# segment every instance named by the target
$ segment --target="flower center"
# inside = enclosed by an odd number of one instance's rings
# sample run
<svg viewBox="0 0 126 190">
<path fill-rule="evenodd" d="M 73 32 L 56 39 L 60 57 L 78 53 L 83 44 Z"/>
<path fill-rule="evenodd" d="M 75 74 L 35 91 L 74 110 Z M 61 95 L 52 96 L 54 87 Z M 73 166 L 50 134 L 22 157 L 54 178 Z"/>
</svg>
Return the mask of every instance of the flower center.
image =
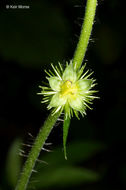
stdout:
<svg viewBox="0 0 126 190">
<path fill-rule="evenodd" d="M 74 95 L 76 91 L 75 84 L 74 86 L 70 80 L 67 80 L 62 84 L 61 89 L 61 95 L 64 95 L 62 96 L 66 95 L 71 94 L 69 95 Z"/>
</svg>

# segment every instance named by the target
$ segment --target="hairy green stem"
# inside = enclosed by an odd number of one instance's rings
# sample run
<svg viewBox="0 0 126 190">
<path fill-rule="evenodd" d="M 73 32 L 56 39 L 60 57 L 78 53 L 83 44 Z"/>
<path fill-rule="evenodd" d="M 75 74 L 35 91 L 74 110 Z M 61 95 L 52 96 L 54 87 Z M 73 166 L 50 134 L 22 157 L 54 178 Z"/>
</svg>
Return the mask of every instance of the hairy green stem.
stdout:
<svg viewBox="0 0 126 190">
<path fill-rule="evenodd" d="M 82 26 L 81 32 L 78 44 L 73 58 L 73 64 L 75 69 L 78 70 L 80 67 L 83 61 L 87 48 L 89 40 L 91 33 L 94 20 L 97 3 L 97 0 L 87 0 L 86 10 L 85 13 L 84 20 Z"/>
<path fill-rule="evenodd" d="M 46 120 L 43 126 L 40 130 L 38 136 L 37 136 L 33 146 L 28 156 L 28 159 L 27 159 L 22 172 L 20 178 L 16 187 L 16 190 L 25 190 L 27 187 L 29 179 L 31 175 L 33 169 L 35 165 L 36 161 L 45 142 L 53 127 L 61 113 L 62 112 L 59 112 L 54 115 L 50 114 Z"/>
<path fill-rule="evenodd" d="M 36 162 L 41 150 L 44 145 L 45 142 L 53 127 L 61 113 L 62 112 L 59 112 L 54 115 L 50 114 L 44 124 L 39 133 L 29 154 L 24 166 L 23 170 L 21 174 L 15 190 L 26 190 L 29 180 Z M 96 6 L 97 4 L 97 0 L 87 0 L 87 2 L 85 16 L 78 44 L 74 55 L 73 62 L 75 69 L 77 70 L 79 69 L 81 65 L 86 52 L 87 47 L 91 33 L 92 28 L 95 15 Z M 67 132 L 66 135 L 64 142 L 64 146 L 65 148 L 66 139 L 68 131 L 65 132 Z M 65 156 L 66 154 L 66 148 L 65 150 Z M 69 122 L 67 127 L 68 128 L 69 126 Z"/>
</svg>

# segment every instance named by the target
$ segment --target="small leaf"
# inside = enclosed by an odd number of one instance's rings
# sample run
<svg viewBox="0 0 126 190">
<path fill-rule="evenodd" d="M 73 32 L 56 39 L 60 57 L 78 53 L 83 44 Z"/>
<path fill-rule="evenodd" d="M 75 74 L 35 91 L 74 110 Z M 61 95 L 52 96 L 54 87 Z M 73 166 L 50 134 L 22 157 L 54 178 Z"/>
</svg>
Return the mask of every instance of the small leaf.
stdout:
<svg viewBox="0 0 126 190">
<path fill-rule="evenodd" d="M 63 142 L 64 154 L 66 161 L 67 159 L 66 146 L 66 144 L 68 133 L 69 128 L 70 124 L 70 119 L 68 116 L 67 119 L 65 115 L 64 119 L 63 130 Z"/>
</svg>

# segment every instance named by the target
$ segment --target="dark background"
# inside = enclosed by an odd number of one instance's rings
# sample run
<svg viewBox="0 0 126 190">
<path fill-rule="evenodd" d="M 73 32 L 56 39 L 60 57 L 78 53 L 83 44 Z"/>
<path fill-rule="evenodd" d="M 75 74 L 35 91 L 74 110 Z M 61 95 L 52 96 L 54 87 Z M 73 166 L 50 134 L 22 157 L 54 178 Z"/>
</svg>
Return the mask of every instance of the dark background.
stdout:
<svg viewBox="0 0 126 190">
<path fill-rule="evenodd" d="M 126 150 L 125 117 L 126 95 L 125 56 L 126 11 L 124 5 L 124 1 L 112 0 L 99 0 L 99 4 L 97 8 L 97 12 L 88 50 L 85 59 L 88 68 L 92 69 L 98 84 L 97 88 L 99 91 L 98 95 L 100 99 L 94 101 L 93 107 L 93 111 L 88 110 L 87 115 L 79 121 L 75 118 L 72 119 L 68 139 L 68 161 L 64 160 L 62 145 L 62 122 L 57 123 L 49 138 L 48 142 L 52 143 L 51 147 L 46 147 L 54 151 L 52 153 L 42 152 L 41 156 L 43 160 L 48 162 L 48 165 L 44 164 L 38 164 L 38 174 L 33 174 L 33 179 L 38 180 L 36 183 L 32 181 L 31 186 L 38 190 L 41 189 L 73 189 L 74 186 L 79 190 L 85 189 L 86 190 L 121 190 L 126 188 L 126 158 L 125 154 Z M 72 59 L 78 40 L 82 22 L 86 0 L 58 0 L 6 1 L 2 0 L 0 4 L 0 169 L 0 190 L 10 190 L 14 188 L 21 165 L 23 157 L 19 157 L 18 153 L 22 142 L 30 144 L 38 132 L 45 119 L 48 115 L 45 105 L 40 105 L 41 97 L 35 94 L 41 90 L 38 87 L 45 78 L 44 69 L 50 68 L 50 62 L 56 64 L 59 60 L 63 65 L 66 60 Z M 6 9 L 5 5 L 29 5 L 31 9 Z M 25 157 L 29 149 L 25 147 L 21 147 L 26 152 Z M 33 135 L 28 135 L 29 132 Z"/>
</svg>

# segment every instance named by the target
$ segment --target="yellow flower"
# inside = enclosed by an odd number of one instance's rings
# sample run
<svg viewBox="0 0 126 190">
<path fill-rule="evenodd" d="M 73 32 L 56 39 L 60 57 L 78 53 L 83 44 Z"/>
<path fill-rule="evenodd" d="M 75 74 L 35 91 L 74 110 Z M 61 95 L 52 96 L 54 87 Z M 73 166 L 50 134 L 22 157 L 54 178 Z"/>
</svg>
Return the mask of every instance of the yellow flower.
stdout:
<svg viewBox="0 0 126 190">
<path fill-rule="evenodd" d="M 52 114 L 54 114 L 60 110 L 64 110 L 66 117 L 67 119 L 67 117 L 71 118 L 72 115 L 73 117 L 73 113 L 75 114 L 78 119 L 78 112 L 79 112 L 83 115 L 87 114 L 86 113 L 86 107 L 90 108 L 88 104 L 91 104 L 93 99 L 98 97 L 93 95 L 96 91 L 91 89 L 96 85 L 96 84 L 94 79 L 89 77 L 93 74 L 88 72 L 87 70 L 84 74 L 84 70 L 86 65 L 82 66 L 79 71 L 76 71 L 73 66 L 72 61 L 71 61 L 69 65 L 67 62 L 66 67 L 64 71 L 63 68 L 60 63 L 59 63 L 58 67 L 54 67 L 52 64 L 52 66 L 54 73 L 52 71 L 46 72 L 48 75 L 47 79 L 50 85 L 46 86 L 41 86 L 39 87 L 43 89 L 42 90 L 40 94 L 44 95 L 42 103 L 47 102 L 48 102 L 48 106 L 47 107 L 48 109 L 52 109 Z"/>
</svg>

